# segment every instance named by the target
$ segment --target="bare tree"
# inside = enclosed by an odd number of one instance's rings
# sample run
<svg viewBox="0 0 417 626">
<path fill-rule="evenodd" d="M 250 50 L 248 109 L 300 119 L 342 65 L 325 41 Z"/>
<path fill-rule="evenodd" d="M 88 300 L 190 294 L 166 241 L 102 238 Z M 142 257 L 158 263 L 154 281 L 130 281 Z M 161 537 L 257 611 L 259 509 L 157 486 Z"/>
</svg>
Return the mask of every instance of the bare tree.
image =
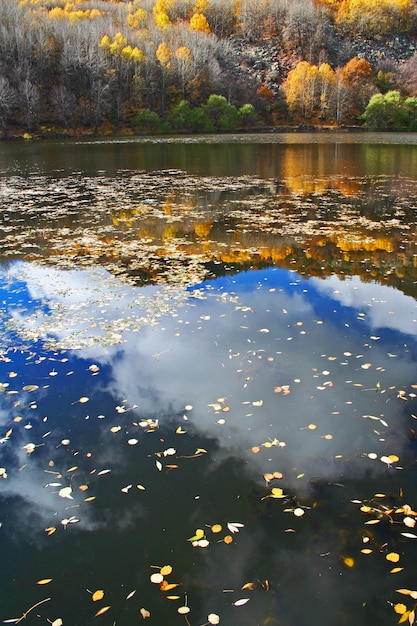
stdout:
<svg viewBox="0 0 417 626">
<path fill-rule="evenodd" d="M 4 76 L 0 76 L 0 122 L 3 132 L 3 136 L 6 137 L 7 135 L 7 124 L 11 114 L 17 103 L 17 95 L 15 90 L 10 84 L 8 79 Z"/>
</svg>

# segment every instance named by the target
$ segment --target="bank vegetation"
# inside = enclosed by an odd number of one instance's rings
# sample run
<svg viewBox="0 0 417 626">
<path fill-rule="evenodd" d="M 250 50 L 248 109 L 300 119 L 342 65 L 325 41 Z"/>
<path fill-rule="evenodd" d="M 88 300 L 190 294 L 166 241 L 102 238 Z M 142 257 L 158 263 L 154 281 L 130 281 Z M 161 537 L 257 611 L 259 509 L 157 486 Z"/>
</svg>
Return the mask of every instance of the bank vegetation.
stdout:
<svg viewBox="0 0 417 626">
<path fill-rule="evenodd" d="M 0 0 L 0 124 L 4 135 L 41 133 L 45 134 L 95 132 L 201 132 L 308 125 L 322 126 L 361 125 L 390 127 L 388 116 L 375 116 L 375 103 L 396 91 L 398 103 L 408 102 L 406 119 L 396 116 L 397 128 L 415 128 L 416 107 L 407 100 L 417 95 L 417 9 L 414 0 L 285 0 L 133 0 L 129 2 L 94 0 Z M 372 98 L 373 115 L 365 114 Z"/>
</svg>

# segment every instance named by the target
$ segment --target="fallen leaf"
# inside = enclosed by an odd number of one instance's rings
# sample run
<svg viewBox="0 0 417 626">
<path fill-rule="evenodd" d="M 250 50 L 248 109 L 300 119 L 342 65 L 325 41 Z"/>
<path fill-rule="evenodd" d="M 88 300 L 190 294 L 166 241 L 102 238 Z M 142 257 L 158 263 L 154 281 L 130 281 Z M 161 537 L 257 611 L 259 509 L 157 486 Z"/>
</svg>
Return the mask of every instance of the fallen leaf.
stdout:
<svg viewBox="0 0 417 626">
<path fill-rule="evenodd" d="M 391 562 L 396 563 L 400 560 L 400 555 L 397 553 L 395 552 L 391 552 L 387 554 L 386 555 L 385 559 Z"/>
<path fill-rule="evenodd" d="M 208 615 L 207 619 L 209 624 L 214 625 L 216 625 L 220 623 L 220 619 L 219 615 L 212 613 Z"/>
<path fill-rule="evenodd" d="M 172 573 L 172 566 L 170 565 L 165 565 L 160 569 L 160 573 L 164 576 L 166 576 Z"/>
<path fill-rule="evenodd" d="M 38 580 L 36 584 L 40 585 L 44 585 L 49 583 L 54 579 L 50 578 L 46 578 L 44 579 Z"/>
<path fill-rule="evenodd" d="M 155 584 L 160 584 L 163 580 L 164 579 L 162 574 L 160 573 L 153 573 L 150 577 L 150 581 Z"/>
<path fill-rule="evenodd" d="M 233 603 L 234 606 L 242 606 L 246 604 L 250 599 L 248 598 L 243 598 L 238 600 Z"/>
<path fill-rule="evenodd" d="M 91 597 L 94 602 L 101 600 L 104 596 L 104 591 L 101 589 L 100 589 L 94 592 Z"/>
<path fill-rule="evenodd" d="M 95 617 L 99 616 L 103 614 L 108 611 L 111 607 L 112 606 L 108 605 L 101 608 L 95 615 Z"/>
<path fill-rule="evenodd" d="M 219 524 L 213 524 L 215 525 L 211 526 L 211 531 L 214 533 L 220 533 L 222 530 L 222 526 Z"/>
<path fill-rule="evenodd" d="M 182 606 L 177 609 L 178 613 L 184 615 L 189 613 L 190 612 L 190 608 L 187 606 Z"/>
<path fill-rule="evenodd" d="M 143 608 L 141 608 L 140 611 L 140 613 L 143 619 L 149 618 L 151 615 L 151 614 L 147 609 Z"/>
<path fill-rule="evenodd" d="M 72 499 L 73 499 L 72 495 L 71 497 L 72 489 L 70 485 L 59 490 L 58 495 L 63 498 Z"/>
</svg>

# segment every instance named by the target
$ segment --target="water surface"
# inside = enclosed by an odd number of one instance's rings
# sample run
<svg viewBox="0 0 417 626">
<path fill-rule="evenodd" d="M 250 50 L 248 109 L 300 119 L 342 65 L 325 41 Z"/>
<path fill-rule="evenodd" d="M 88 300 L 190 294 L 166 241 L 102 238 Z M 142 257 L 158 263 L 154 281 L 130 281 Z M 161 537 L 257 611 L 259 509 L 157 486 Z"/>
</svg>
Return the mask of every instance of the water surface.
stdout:
<svg viewBox="0 0 417 626">
<path fill-rule="evenodd" d="M 396 624 L 400 602 L 410 611 L 414 601 L 396 589 L 414 589 L 416 499 L 415 494 L 417 317 L 415 291 L 416 146 L 402 136 L 380 136 L 290 136 L 221 138 L 214 141 L 105 141 L 0 145 L 2 160 L 0 191 L 2 223 L 0 407 L 1 463 L 0 537 L 3 559 L 0 619 L 44 623 L 130 625 L 149 615 L 154 624 L 203 624 L 217 621 L 233 626 L 260 624 Z M 162 583 L 150 578 L 162 571 Z"/>
</svg>

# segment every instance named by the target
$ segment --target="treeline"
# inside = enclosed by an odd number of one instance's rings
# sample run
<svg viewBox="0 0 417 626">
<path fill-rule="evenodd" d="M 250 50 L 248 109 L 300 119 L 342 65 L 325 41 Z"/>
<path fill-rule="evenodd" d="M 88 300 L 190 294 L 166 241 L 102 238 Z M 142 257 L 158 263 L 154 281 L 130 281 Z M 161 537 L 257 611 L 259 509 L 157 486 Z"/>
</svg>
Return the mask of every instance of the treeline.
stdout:
<svg viewBox="0 0 417 626">
<path fill-rule="evenodd" d="M 413 40 L 417 33 L 417 14 L 414 0 L 306 0 L 133 0 L 129 2 L 92 0 L 0 0 L 0 124 L 5 135 L 12 125 L 19 125 L 30 133 L 41 128 L 71 132 L 83 129 L 100 130 L 130 128 L 141 130 L 169 128 L 197 132 L 263 124 L 271 125 L 306 122 L 343 124 L 357 122 L 373 95 L 397 90 L 404 99 L 417 93 L 417 54 L 401 60 L 386 57 L 376 64 L 352 54 L 351 39 L 372 37 L 378 45 L 394 33 Z M 268 42 L 268 58 L 259 57 L 259 51 Z M 212 104 L 224 111 L 217 118 Z"/>
</svg>

